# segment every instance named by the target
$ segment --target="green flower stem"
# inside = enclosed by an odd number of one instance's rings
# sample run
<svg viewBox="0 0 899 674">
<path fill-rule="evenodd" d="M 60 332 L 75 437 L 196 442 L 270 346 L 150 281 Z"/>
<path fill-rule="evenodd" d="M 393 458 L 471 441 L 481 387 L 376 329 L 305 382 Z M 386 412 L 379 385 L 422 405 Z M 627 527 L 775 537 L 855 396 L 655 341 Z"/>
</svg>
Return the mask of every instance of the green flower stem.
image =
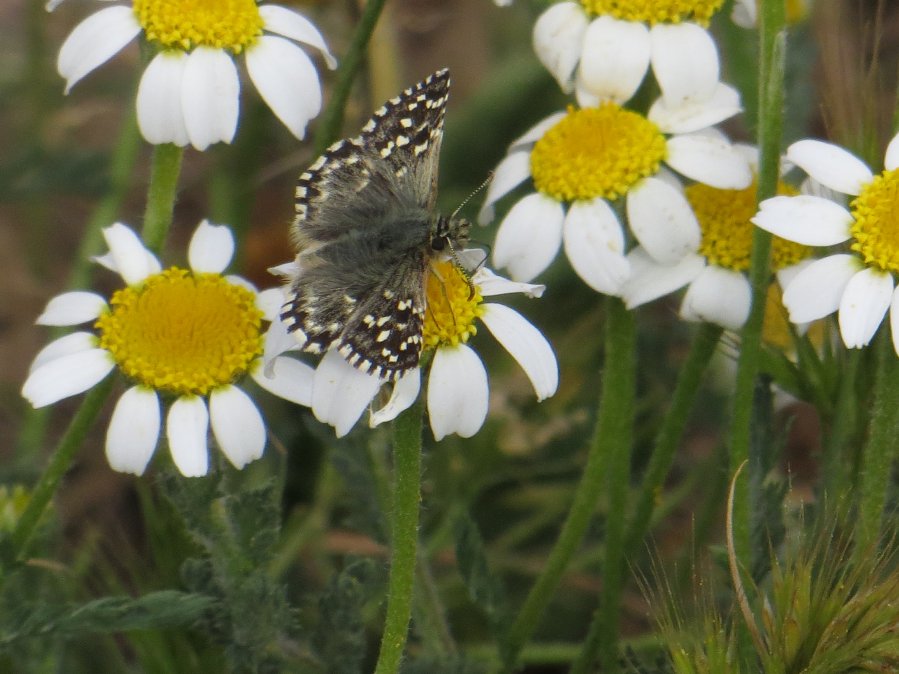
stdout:
<svg viewBox="0 0 899 674">
<path fill-rule="evenodd" d="M 761 200 L 775 195 L 779 176 L 779 164 L 782 129 L 783 88 L 785 37 L 783 32 L 784 20 L 784 0 L 763 0 L 760 10 L 759 89 L 760 107 L 758 137 L 760 156 L 757 197 Z M 741 348 L 738 360 L 731 441 L 730 472 L 735 473 L 738 467 L 749 459 L 750 435 L 753 412 L 754 387 L 760 364 L 761 339 L 767 290 L 770 282 L 770 263 L 771 235 L 756 227 L 753 232 L 753 244 L 749 277 L 752 290 L 752 301 L 750 313 L 742 331 Z M 744 563 L 748 562 L 750 543 L 750 471 L 745 472 L 735 485 L 734 528 L 734 544 L 737 556 Z"/>
<path fill-rule="evenodd" d="M 573 498 L 572 504 L 555 545 L 549 555 L 545 568 L 530 591 L 502 646 L 506 671 L 513 671 L 522 649 L 533 633 L 568 564 L 580 545 L 595 510 L 597 501 L 605 487 L 609 490 L 609 514 L 614 513 L 626 497 L 634 409 L 635 353 L 635 330 L 633 316 L 617 298 L 607 298 L 605 365 L 596 428 L 588 452 L 587 462 Z M 606 561 L 613 560 L 613 574 L 619 575 L 623 557 L 623 524 L 615 524 L 616 516 L 607 517 Z M 614 606 L 608 608 L 603 625 L 604 630 L 617 626 L 618 596 L 619 588 L 610 587 L 615 584 L 605 577 L 603 586 L 609 590 L 603 601 L 613 602 Z M 609 648 L 616 649 L 617 634 L 613 634 Z"/>
<path fill-rule="evenodd" d="M 385 0 L 369 0 L 366 4 L 346 52 L 342 59 L 336 75 L 336 81 L 329 104 L 323 114 L 314 136 L 314 147 L 318 153 L 322 153 L 329 145 L 340 137 L 346 105 L 355 78 L 361 66 L 368 45 L 385 4 Z"/>
<path fill-rule="evenodd" d="M 183 149 L 172 144 L 154 145 L 151 166 L 151 173 L 143 224 L 142 237 L 145 246 L 153 252 L 158 254 L 164 246 L 172 221 L 174 206 L 177 195 L 177 188 L 183 155 Z"/>
<path fill-rule="evenodd" d="M 896 454 L 896 438 L 899 431 L 899 366 L 887 331 L 882 328 L 876 342 L 878 364 L 874 385 L 874 403 L 872 409 L 867 441 L 863 449 L 859 489 L 859 517 L 856 549 L 859 554 L 871 554 L 877 542 L 887 501 L 887 492 L 892 473 L 892 467 Z"/>
<path fill-rule="evenodd" d="M 700 326 L 693 340 L 690 351 L 678 377 L 671 404 L 659 430 L 628 530 L 628 541 L 625 549 L 632 553 L 643 539 L 650 521 L 659 489 L 667 475 L 687 422 L 704 372 L 715 351 L 723 331 L 720 327 L 706 322 Z"/>
<path fill-rule="evenodd" d="M 830 432 L 824 447 L 822 465 L 824 496 L 827 511 L 832 514 L 840 512 L 844 500 L 849 492 L 851 481 L 851 471 L 846 468 L 850 463 L 849 448 L 856 446 L 852 441 L 856 434 L 860 409 L 856 388 L 859 365 L 863 350 L 847 350 L 844 366 L 841 368 L 838 394 L 832 417 Z"/>
<path fill-rule="evenodd" d="M 50 462 L 32 492 L 31 497 L 10 538 L 12 548 L 10 561 L 20 559 L 26 555 L 26 547 L 30 541 L 45 510 L 52 498 L 62 478 L 68 470 L 76 452 L 78 450 L 109 395 L 115 378 L 108 376 L 87 393 L 78 411 L 74 416 L 52 455 Z"/>
<path fill-rule="evenodd" d="M 405 647 L 411 615 L 416 563 L 419 516 L 419 505 L 421 494 L 421 460 L 423 404 L 420 398 L 411 407 L 399 415 L 393 425 L 394 459 L 394 495 L 391 540 L 391 555 L 386 616 L 378 660 L 375 674 L 395 674 L 399 669 Z"/>
</svg>

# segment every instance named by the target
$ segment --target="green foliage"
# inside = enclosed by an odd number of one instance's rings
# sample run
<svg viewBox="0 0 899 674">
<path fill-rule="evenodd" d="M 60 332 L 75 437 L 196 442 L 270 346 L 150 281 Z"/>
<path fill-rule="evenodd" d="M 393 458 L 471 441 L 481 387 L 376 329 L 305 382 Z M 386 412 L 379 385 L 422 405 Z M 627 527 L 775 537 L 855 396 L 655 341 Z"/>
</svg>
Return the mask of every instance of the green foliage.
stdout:
<svg viewBox="0 0 899 674">
<path fill-rule="evenodd" d="M 476 524 L 467 513 L 463 512 L 456 516 L 454 529 L 455 539 L 455 548 L 458 570 L 465 583 L 469 596 L 476 606 L 485 613 L 494 632 L 499 639 L 504 639 L 510 611 L 504 586 L 500 578 L 490 570 L 484 543 Z"/>
</svg>

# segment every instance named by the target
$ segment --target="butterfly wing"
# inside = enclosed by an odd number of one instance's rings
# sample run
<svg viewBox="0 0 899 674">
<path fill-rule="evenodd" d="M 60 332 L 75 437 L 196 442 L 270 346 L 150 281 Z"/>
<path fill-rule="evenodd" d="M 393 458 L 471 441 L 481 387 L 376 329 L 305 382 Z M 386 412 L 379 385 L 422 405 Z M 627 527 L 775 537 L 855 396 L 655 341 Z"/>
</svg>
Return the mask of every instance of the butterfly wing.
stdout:
<svg viewBox="0 0 899 674">
<path fill-rule="evenodd" d="M 341 353 L 357 368 L 391 380 L 417 365 L 421 347 L 421 330 L 424 307 L 424 280 L 428 262 L 429 224 L 436 196 L 437 168 L 449 82 L 449 72 L 443 69 L 384 104 L 363 128 L 361 136 L 336 142 L 299 178 L 296 193 L 296 217 L 293 233 L 299 252 L 297 260 L 300 269 L 281 317 L 308 351 L 321 353 L 336 342 Z"/>
</svg>

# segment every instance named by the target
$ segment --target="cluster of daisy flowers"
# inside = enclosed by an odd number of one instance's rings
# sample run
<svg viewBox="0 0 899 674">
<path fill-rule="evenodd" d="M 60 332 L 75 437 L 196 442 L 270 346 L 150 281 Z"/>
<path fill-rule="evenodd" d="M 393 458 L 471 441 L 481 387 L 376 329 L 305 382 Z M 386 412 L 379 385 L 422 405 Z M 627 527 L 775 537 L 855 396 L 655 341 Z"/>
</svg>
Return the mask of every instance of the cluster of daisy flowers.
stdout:
<svg viewBox="0 0 899 674">
<path fill-rule="evenodd" d="M 240 81 L 235 57 L 242 55 L 248 75 L 265 102 L 291 133 L 302 140 L 307 123 L 320 112 L 322 100 L 318 73 L 310 57 L 295 42 L 318 51 L 331 69 L 337 65 L 320 32 L 308 19 L 290 9 L 272 4 L 257 5 L 256 0 L 205 0 L 190 3 L 167 0 L 135 0 L 126 4 L 111 4 L 92 14 L 75 27 L 60 49 L 56 68 L 66 81 L 66 93 L 78 82 L 140 36 L 157 51 L 143 72 L 137 94 L 137 119 L 144 138 L 152 144 L 173 143 L 180 146 L 190 144 L 200 151 L 217 142 L 230 143 L 236 132 L 239 116 Z M 47 8 L 53 10 L 63 0 L 51 0 Z"/>
</svg>

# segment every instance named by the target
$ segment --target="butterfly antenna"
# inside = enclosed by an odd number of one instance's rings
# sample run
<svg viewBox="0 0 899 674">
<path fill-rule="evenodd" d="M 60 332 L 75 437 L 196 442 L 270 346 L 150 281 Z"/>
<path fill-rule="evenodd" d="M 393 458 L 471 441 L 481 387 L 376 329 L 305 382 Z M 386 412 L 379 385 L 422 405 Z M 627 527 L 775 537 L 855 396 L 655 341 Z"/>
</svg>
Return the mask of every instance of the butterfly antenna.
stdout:
<svg viewBox="0 0 899 674">
<path fill-rule="evenodd" d="M 494 172 L 491 171 L 483 182 L 464 199 L 451 215 L 450 218 L 455 218 L 461 210 L 474 196 L 487 187 L 494 177 Z"/>
<path fill-rule="evenodd" d="M 475 292 L 475 288 L 472 279 L 473 272 L 470 272 L 462 263 L 451 241 L 447 240 L 447 243 L 450 250 L 450 255 L 453 263 L 465 280 L 469 288 L 469 300 L 473 299 Z M 476 272 L 484 263 L 486 260 L 486 256 L 485 259 L 480 262 L 474 271 Z"/>
</svg>

